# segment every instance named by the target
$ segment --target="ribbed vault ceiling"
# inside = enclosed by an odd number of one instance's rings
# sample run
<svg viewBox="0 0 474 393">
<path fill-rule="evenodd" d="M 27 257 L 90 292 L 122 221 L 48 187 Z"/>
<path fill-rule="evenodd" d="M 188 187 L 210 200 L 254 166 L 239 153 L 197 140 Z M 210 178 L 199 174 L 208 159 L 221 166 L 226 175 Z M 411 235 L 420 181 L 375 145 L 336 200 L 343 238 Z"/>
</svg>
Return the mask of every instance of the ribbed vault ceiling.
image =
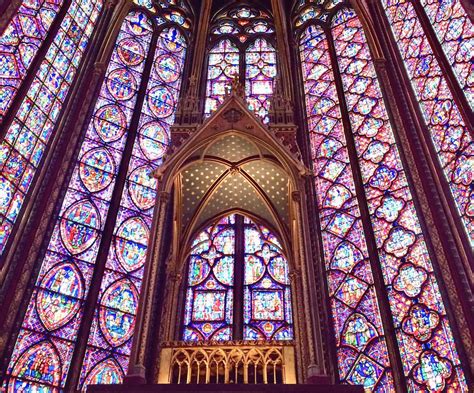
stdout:
<svg viewBox="0 0 474 393">
<path fill-rule="evenodd" d="M 289 180 L 284 170 L 277 164 L 275 159 L 268 155 L 248 139 L 234 134 L 230 134 L 218 139 L 211 144 L 191 163 L 181 173 L 181 222 L 184 229 L 191 224 L 194 230 L 223 212 L 236 209 L 243 210 L 262 218 L 278 228 L 276 216 L 284 225 L 288 226 L 289 216 L 288 208 Z"/>
</svg>

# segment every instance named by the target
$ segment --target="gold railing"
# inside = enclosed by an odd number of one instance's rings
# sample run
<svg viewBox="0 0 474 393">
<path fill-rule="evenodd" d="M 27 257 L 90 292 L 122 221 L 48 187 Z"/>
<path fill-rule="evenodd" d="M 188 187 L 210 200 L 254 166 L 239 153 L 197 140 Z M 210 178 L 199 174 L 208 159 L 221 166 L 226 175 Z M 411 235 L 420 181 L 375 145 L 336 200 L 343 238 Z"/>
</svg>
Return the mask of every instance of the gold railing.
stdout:
<svg viewBox="0 0 474 393">
<path fill-rule="evenodd" d="M 296 383 L 295 356 L 294 347 L 291 342 L 276 342 L 242 341 L 221 343 L 214 342 L 202 343 L 185 343 L 181 342 L 167 343 L 161 349 L 158 383 L 198 384 L 217 383 L 232 384 L 230 383 L 249 384 L 263 383 L 268 384 L 287 384 Z"/>
</svg>

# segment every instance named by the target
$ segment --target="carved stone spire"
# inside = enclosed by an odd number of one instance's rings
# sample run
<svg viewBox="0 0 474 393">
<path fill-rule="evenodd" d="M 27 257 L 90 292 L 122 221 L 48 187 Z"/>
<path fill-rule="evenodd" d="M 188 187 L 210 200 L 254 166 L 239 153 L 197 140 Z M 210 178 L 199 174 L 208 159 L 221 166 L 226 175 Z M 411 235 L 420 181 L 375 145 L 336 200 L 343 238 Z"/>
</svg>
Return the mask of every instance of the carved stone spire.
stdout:
<svg viewBox="0 0 474 393">
<path fill-rule="evenodd" d="M 271 101 L 269 112 L 269 122 L 268 127 L 290 150 L 294 154 L 299 158 L 301 158 L 301 154 L 296 139 L 297 126 L 294 121 L 294 115 L 293 106 L 290 99 L 282 92 L 281 85 L 281 81 L 277 78 L 275 82 L 275 89 Z"/>
<path fill-rule="evenodd" d="M 200 102 L 199 98 L 196 94 L 195 86 L 198 79 L 194 76 L 189 77 L 189 83 L 188 88 L 186 93 L 179 102 L 177 107 L 175 120 L 175 124 L 184 125 L 194 125 L 200 122 L 200 112 L 199 110 L 200 106 Z"/>
<path fill-rule="evenodd" d="M 189 81 L 188 88 L 183 97 L 179 100 L 176 112 L 175 121 L 170 130 L 171 140 L 171 150 L 174 150 L 180 146 L 184 140 L 186 140 L 196 129 L 202 122 L 202 118 L 200 108 L 200 100 L 196 93 L 196 88 L 197 78 L 194 76 L 190 76 Z"/>
</svg>

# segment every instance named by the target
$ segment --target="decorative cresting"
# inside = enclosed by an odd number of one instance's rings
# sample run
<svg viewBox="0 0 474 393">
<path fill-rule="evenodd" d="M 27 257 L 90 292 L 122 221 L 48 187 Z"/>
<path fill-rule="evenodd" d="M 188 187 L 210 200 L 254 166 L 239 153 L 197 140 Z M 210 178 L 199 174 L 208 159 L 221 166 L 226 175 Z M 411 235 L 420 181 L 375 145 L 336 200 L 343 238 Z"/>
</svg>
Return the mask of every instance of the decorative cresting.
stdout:
<svg viewBox="0 0 474 393">
<path fill-rule="evenodd" d="M 255 384 L 259 383 L 270 384 L 289 384 L 296 383 L 296 376 L 294 347 L 292 342 L 246 341 L 231 341 L 223 343 L 190 344 L 183 342 L 175 342 L 165 343 L 161 352 L 160 367 L 157 383 L 200 384 L 220 383 L 229 384 Z"/>
</svg>

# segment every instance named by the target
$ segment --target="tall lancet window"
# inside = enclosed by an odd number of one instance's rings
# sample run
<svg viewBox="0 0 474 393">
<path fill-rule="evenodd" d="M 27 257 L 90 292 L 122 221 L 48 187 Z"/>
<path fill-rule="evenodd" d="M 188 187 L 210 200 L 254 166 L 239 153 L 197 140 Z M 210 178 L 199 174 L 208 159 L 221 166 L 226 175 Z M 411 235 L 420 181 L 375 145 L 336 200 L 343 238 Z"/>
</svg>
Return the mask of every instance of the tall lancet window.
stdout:
<svg viewBox="0 0 474 393">
<path fill-rule="evenodd" d="M 104 0 L 72 0 L 60 10 L 62 1 L 29 1 L 25 0 L 0 38 L 0 123 L 2 127 L 0 133 L 0 258 L 4 252 L 8 242 L 17 225 L 17 221 L 24 209 L 24 203 L 30 194 L 32 186 L 55 134 L 55 130 L 62 110 L 72 86 L 103 6 Z M 46 45 L 45 38 L 52 25 L 58 21 L 59 26 L 55 36 L 50 38 L 48 50 L 42 59 L 37 59 L 38 49 Z M 28 82 L 24 78 L 35 60 L 39 63 L 37 69 Z M 24 88 L 25 93 L 21 96 L 17 94 L 20 87 Z M 59 12 L 62 18 L 59 24 Z"/>
<path fill-rule="evenodd" d="M 104 79 L 82 142 L 46 252 L 42 260 L 39 274 L 10 362 L 5 385 L 9 391 L 41 389 L 51 391 L 85 387 L 89 384 L 121 382 L 127 370 L 143 271 L 156 195 L 156 181 L 150 173 L 161 164 L 169 139 L 169 129 L 173 121 L 181 84 L 187 47 L 190 20 L 185 8 L 179 4 L 162 6 L 150 4 L 149 8 L 134 6 L 125 18 L 116 38 Z M 84 342 L 76 341 L 81 337 L 88 337 Z M 69 367 L 72 363 L 81 367 Z"/>
<path fill-rule="evenodd" d="M 245 87 L 245 92 L 249 108 L 255 112 L 264 122 L 268 122 L 269 98 L 273 95 L 274 83 L 277 71 L 274 28 L 270 17 L 266 12 L 245 6 L 241 6 L 221 12 L 214 18 L 211 28 L 208 63 L 208 72 L 206 90 L 205 115 L 209 116 L 222 102 L 232 79 L 237 78 Z"/>
<path fill-rule="evenodd" d="M 408 181 L 361 22 L 347 2 L 323 0 L 302 5 L 296 18 L 305 97 L 307 122 L 314 169 L 316 174 L 315 185 L 328 287 L 335 333 L 340 381 L 351 384 L 362 384 L 370 391 L 394 391 L 394 372 L 400 372 L 408 391 L 441 391 L 446 388 L 467 393 L 467 387 L 442 298 Z"/>
<path fill-rule="evenodd" d="M 229 215 L 201 231 L 192 242 L 188 265 L 182 339 L 187 341 L 264 340 L 293 340 L 292 309 L 288 265 L 280 243 L 272 232 L 264 226 L 260 225 L 245 217 L 238 215 Z"/>
<path fill-rule="evenodd" d="M 381 0 L 407 73 L 420 107 L 427 130 L 440 164 L 440 172 L 444 174 L 471 244 L 474 245 L 474 189 L 473 185 L 474 149 L 472 113 L 474 106 L 474 70 L 472 56 L 474 48 L 474 26 L 459 0 L 424 0 L 420 1 L 400 0 L 391 1 Z M 442 50 L 431 44 L 437 40 Z"/>
</svg>

